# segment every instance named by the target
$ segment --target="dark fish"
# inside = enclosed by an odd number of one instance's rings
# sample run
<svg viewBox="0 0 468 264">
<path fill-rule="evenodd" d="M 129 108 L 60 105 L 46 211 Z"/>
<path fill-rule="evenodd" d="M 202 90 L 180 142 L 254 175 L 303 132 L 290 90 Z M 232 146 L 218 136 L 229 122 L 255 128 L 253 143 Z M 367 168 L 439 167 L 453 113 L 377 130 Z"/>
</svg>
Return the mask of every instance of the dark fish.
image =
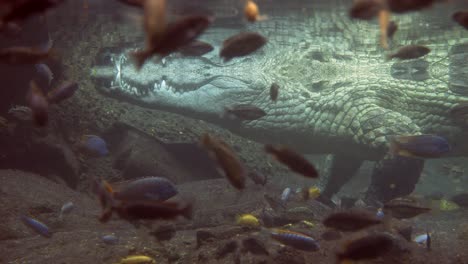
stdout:
<svg viewBox="0 0 468 264">
<path fill-rule="evenodd" d="M 269 253 L 264 244 L 259 240 L 255 238 L 251 237 L 250 238 L 246 238 L 242 240 L 242 244 L 245 249 L 255 255 L 269 255 Z"/>
<path fill-rule="evenodd" d="M 267 39 L 261 35 L 257 33 L 251 32 L 244 32 L 230 37 L 224 40 L 222 48 L 221 48 L 219 56 L 224 58 L 225 63 L 235 57 L 240 57 L 248 55 L 254 52 L 262 47 L 267 43 Z"/>
<path fill-rule="evenodd" d="M 235 105 L 228 107 L 225 108 L 225 113 L 229 115 L 232 115 L 240 119 L 245 120 L 255 120 L 263 117 L 267 114 L 266 113 L 265 111 L 253 105 L 247 104 L 237 104 L 239 105 Z"/>
<path fill-rule="evenodd" d="M 42 91 L 34 81 L 30 81 L 30 89 L 26 99 L 32 111 L 34 123 L 38 126 L 43 126 L 47 125 L 48 121 L 48 113 L 49 105 L 47 100 L 45 96 Z"/>
<path fill-rule="evenodd" d="M 113 206 L 113 210 L 117 212 L 117 213 L 121 218 L 129 220 L 140 219 L 160 219 L 169 220 L 182 216 L 187 219 L 191 219 L 192 215 L 192 204 L 188 203 L 187 205 L 182 206 L 178 203 L 173 202 L 145 201 L 140 201 L 130 202 L 124 201 L 117 206 Z"/>
<path fill-rule="evenodd" d="M 23 223 L 30 228 L 40 235 L 47 238 L 51 238 L 52 236 L 52 234 L 50 232 L 48 227 L 43 223 L 39 221 L 25 216 L 21 216 L 20 218 Z"/>
<path fill-rule="evenodd" d="M 368 20 L 372 19 L 378 15 L 379 13 L 383 8 L 383 6 L 382 1 L 378 0 L 357 0 L 355 1 L 354 1 L 352 6 L 349 12 L 349 16 L 352 18 L 357 19 Z"/>
<path fill-rule="evenodd" d="M 390 153 L 403 156 L 417 158 L 436 158 L 441 156 L 449 152 L 451 148 L 449 144 L 445 138 L 439 136 L 431 135 L 416 135 L 414 136 L 398 136 L 393 138 L 390 143 Z"/>
<path fill-rule="evenodd" d="M 398 25 L 394 21 L 390 21 L 387 26 L 387 35 L 388 39 L 392 39 L 394 35 L 398 29 Z"/>
<path fill-rule="evenodd" d="M 451 196 L 451 201 L 455 202 L 458 205 L 462 207 L 468 207 L 468 193 L 461 193 L 456 195 L 452 197 Z"/>
<path fill-rule="evenodd" d="M 297 153 L 293 151 L 285 146 L 275 146 L 267 144 L 265 146 L 265 151 L 273 155 L 275 159 L 287 166 L 289 169 L 306 177 L 313 178 L 318 178 L 318 173 L 314 166 L 306 159 Z"/>
<path fill-rule="evenodd" d="M 337 240 L 341 239 L 342 236 L 340 232 L 334 229 L 330 229 L 322 233 L 321 238 L 327 241 Z"/>
<path fill-rule="evenodd" d="M 164 57 L 193 41 L 206 30 L 213 21 L 213 18 L 208 16 L 197 16 L 195 15 L 182 18 L 173 23 L 168 24 L 164 32 L 159 38 L 159 34 L 156 39 L 150 40 L 151 46 L 142 51 L 133 52 L 132 55 L 135 59 L 138 68 L 142 66 L 145 60 L 155 54 Z"/>
<path fill-rule="evenodd" d="M 422 9 L 431 7 L 434 2 L 436 2 L 436 0 L 387 0 L 387 6 L 391 12 L 396 13 L 403 13 L 421 10 Z"/>
<path fill-rule="evenodd" d="M 267 182 L 267 177 L 265 175 L 258 173 L 260 172 L 254 171 L 250 171 L 247 176 L 256 184 L 264 186 Z"/>
<path fill-rule="evenodd" d="M 119 240 L 118 237 L 117 237 L 113 235 L 105 235 L 101 237 L 101 239 L 105 244 L 112 245 L 118 244 Z"/>
<path fill-rule="evenodd" d="M 161 177 L 148 177 L 146 178 L 138 179 L 133 181 L 126 185 L 119 191 L 114 191 L 113 194 L 114 198 L 118 200 L 147 200 L 164 201 L 176 195 L 178 192 L 175 186 L 172 182 L 165 178 Z"/>
<path fill-rule="evenodd" d="M 150 232 L 150 235 L 154 236 L 158 241 L 166 241 L 170 240 L 174 237 L 176 233 L 176 227 L 175 229 L 174 225 L 163 225 L 161 226 L 160 226 L 156 229 L 154 231 Z"/>
<path fill-rule="evenodd" d="M 74 94 L 78 89 L 79 88 L 78 83 L 69 81 L 67 81 L 54 89 L 47 94 L 49 95 L 47 95 L 49 103 L 54 104 L 56 104 L 73 96 Z"/>
<path fill-rule="evenodd" d="M 363 229 L 381 223 L 381 220 L 377 218 L 375 214 L 369 212 L 364 210 L 350 210 L 346 211 L 333 213 L 323 220 L 323 224 L 330 228 L 334 228 L 341 231 L 355 231 Z"/>
<path fill-rule="evenodd" d="M 8 64 L 12 65 L 25 64 L 35 64 L 44 60 L 48 58 L 50 54 L 50 49 L 45 50 L 41 48 L 25 47 L 12 47 L 0 49 L 0 63 Z"/>
<path fill-rule="evenodd" d="M 43 13 L 43 12 L 64 2 L 64 0 L 17 0 L 13 1 L 4 1 L 0 2 L 0 8 L 2 8 L 3 13 L 0 19 L 3 23 L 6 23 L 15 20 L 21 20 L 26 18 L 32 15 L 39 14 Z"/>
<path fill-rule="evenodd" d="M 210 151 L 224 171 L 227 178 L 231 184 L 233 186 L 239 190 L 245 188 L 246 171 L 243 165 L 237 157 L 232 149 L 223 141 L 219 139 L 213 137 L 207 134 L 202 137 L 201 144 L 209 151 Z"/>
<path fill-rule="evenodd" d="M 46 80 L 47 80 L 47 84 L 50 85 L 54 77 L 53 78 L 53 74 L 49 67 L 48 68 L 47 64 L 41 63 L 35 65 L 36 70 L 40 76 Z"/>
<path fill-rule="evenodd" d="M 342 252 L 337 253 L 338 261 L 349 260 L 356 260 L 371 259 L 376 258 L 384 254 L 391 249 L 394 244 L 393 238 L 386 234 L 382 234 L 376 233 L 361 238 L 355 239 L 347 243 L 344 247 Z"/>
<path fill-rule="evenodd" d="M 384 205 L 384 211 L 386 211 L 390 212 L 392 217 L 394 217 L 398 219 L 404 219 L 411 218 L 424 213 L 430 212 L 431 210 L 430 208 L 422 207 L 416 205 L 406 204 L 390 203 L 393 201 L 390 201 L 390 202 Z"/>
<path fill-rule="evenodd" d="M 392 54 L 390 54 L 386 57 L 389 59 L 397 58 L 403 60 L 414 59 L 419 58 L 428 54 L 431 50 L 428 48 L 424 46 L 416 45 L 408 45 L 401 48 L 396 52 Z"/>
<path fill-rule="evenodd" d="M 468 29 L 468 11 L 457 11 L 452 15 L 452 19 L 460 25 L 464 27 L 466 29 Z"/>
<path fill-rule="evenodd" d="M 270 99 L 275 102 L 276 102 L 277 99 L 279 94 L 279 88 L 280 88 L 278 84 L 276 83 L 272 83 L 271 87 L 270 88 Z"/>
<path fill-rule="evenodd" d="M 301 233 L 287 230 L 275 229 L 270 232 L 272 238 L 280 242 L 285 245 L 292 247 L 299 250 L 306 251 L 317 251 L 320 247 L 317 241 L 311 237 Z"/>
<path fill-rule="evenodd" d="M 212 51 L 214 48 L 211 44 L 204 42 L 196 40 L 189 44 L 180 48 L 178 51 L 179 52 L 183 55 L 186 56 L 201 56 Z"/>
<path fill-rule="evenodd" d="M 143 8 L 145 0 L 117 0 L 120 2 L 127 5 L 135 7 Z"/>
</svg>

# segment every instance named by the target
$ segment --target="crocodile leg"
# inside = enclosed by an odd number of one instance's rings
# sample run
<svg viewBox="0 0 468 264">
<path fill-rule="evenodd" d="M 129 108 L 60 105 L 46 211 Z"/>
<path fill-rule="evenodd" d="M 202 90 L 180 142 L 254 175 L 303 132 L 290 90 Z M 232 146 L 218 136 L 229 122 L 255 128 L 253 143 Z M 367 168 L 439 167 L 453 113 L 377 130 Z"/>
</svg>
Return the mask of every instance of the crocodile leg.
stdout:
<svg viewBox="0 0 468 264">
<path fill-rule="evenodd" d="M 343 185 L 345 184 L 354 176 L 361 166 L 363 162 L 363 160 L 359 158 L 343 155 L 334 155 L 333 158 L 330 171 L 326 185 L 319 198 L 317 199 L 321 202 L 328 205 L 332 205 L 331 201 L 331 197 L 340 190 Z"/>
</svg>

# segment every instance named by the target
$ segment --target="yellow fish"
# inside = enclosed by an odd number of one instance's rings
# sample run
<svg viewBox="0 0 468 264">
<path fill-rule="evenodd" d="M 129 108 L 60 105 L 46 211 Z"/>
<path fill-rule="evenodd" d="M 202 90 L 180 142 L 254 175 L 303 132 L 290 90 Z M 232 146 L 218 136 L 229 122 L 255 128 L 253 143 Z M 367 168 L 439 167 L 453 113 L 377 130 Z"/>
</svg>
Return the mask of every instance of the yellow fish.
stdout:
<svg viewBox="0 0 468 264">
<path fill-rule="evenodd" d="M 258 219 L 254 216 L 250 214 L 244 214 L 242 215 L 237 217 L 237 224 L 245 226 L 253 227 L 257 227 L 260 226 L 260 223 Z"/>
<path fill-rule="evenodd" d="M 147 256 L 141 255 L 134 255 L 132 256 L 128 256 L 122 259 L 118 264 L 156 264 L 156 261 L 152 258 Z"/>
<path fill-rule="evenodd" d="M 439 201 L 441 202 L 440 203 L 439 207 L 441 211 L 449 211 L 456 210 L 460 208 L 458 205 L 453 202 L 443 199 Z"/>
<path fill-rule="evenodd" d="M 320 190 L 318 187 L 314 186 L 303 190 L 303 196 L 304 200 L 315 199 L 320 196 L 321 191 Z"/>
</svg>

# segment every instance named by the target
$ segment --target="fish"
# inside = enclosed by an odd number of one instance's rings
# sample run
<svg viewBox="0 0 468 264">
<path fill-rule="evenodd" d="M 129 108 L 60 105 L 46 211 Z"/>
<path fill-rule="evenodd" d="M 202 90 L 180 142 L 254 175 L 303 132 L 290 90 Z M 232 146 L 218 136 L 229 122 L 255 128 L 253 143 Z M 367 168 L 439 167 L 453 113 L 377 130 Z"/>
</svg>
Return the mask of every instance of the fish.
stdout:
<svg viewBox="0 0 468 264">
<path fill-rule="evenodd" d="M 323 224 L 327 227 L 336 229 L 342 231 L 357 231 L 375 225 L 380 224 L 381 220 L 376 217 L 376 215 L 369 212 L 365 210 L 356 209 L 351 210 L 333 213 L 328 216 L 323 220 Z"/>
<path fill-rule="evenodd" d="M 392 217 L 394 217 L 398 219 L 405 219 L 412 218 L 421 214 L 430 212 L 432 210 L 429 208 L 423 207 L 415 205 L 405 204 L 391 203 L 392 201 L 389 202 L 385 204 L 384 205 L 384 212 L 386 211 L 390 212 Z"/>
<path fill-rule="evenodd" d="M 39 221 L 23 215 L 21 216 L 20 217 L 21 221 L 27 226 L 40 235 L 47 238 L 51 238 L 52 237 L 52 233 L 50 232 L 48 227 L 43 223 Z"/>
<path fill-rule="evenodd" d="M 201 41 L 196 40 L 178 49 L 179 53 L 185 56 L 201 56 L 214 50 L 214 48 L 211 44 Z"/>
<path fill-rule="evenodd" d="M 66 81 L 52 90 L 47 94 L 47 98 L 50 104 L 56 104 L 61 102 L 73 96 L 75 92 L 79 89 L 79 87 L 78 83 L 71 81 Z"/>
<path fill-rule="evenodd" d="M 412 240 L 415 242 L 419 244 L 426 244 L 426 247 L 429 251 L 431 248 L 431 236 L 429 232 L 427 232 L 425 233 L 417 236 Z"/>
<path fill-rule="evenodd" d="M 252 237 L 248 237 L 242 240 L 242 245 L 245 250 L 255 255 L 269 255 L 269 253 L 262 241 Z"/>
<path fill-rule="evenodd" d="M 0 4 L 2 8 L 2 12 L 0 20 L 3 24 L 11 21 L 22 20 L 26 18 L 36 14 L 40 14 L 49 9 L 57 6 L 66 0 L 17 0 L 15 1 L 4 1 Z"/>
<path fill-rule="evenodd" d="M 311 178 L 318 178 L 318 173 L 314 166 L 308 161 L 303 157 L 285 146 L 274 146 L 267 143 L 264 147 L 265 151 L 270 154 L 278 161 L 286 165 L 289 169 L 306 177 Z"/>
<path fill-rule="evenodd" d="M 352 5 L 349 11 L 349 16 L 354 19 L 369 20 L 370 20 L 378 16 L 379 12 L 384 8 L 383 2 L 379 0 L 355 0 Z"/>
<path fill-rule="evenodd" d="M 232 186 L 239 190 L 244 189 L 245 187 L 245 181 L 247 172 L 244 166 L 240 161 L 231 148 L 223 141 L 219 139 L 213 137 L 208 134 L 204 134 L 201 140 L 201 144 L 208 150 L 218 163 L 221 167 L 225 173 L 225 175 Z"/>
<path fill-rule="evenodd" d="M 317 241 L 311 237 L 301 233 L 287 230 L 279 229 L 273 229 L 270 233 L 271 237 L 275 240 L 283 244 L 294 248 L 299 250 L 306 251 L 317 251 L 320 247 Z"/>
<path fill-rule="evenodd" d="M 279 94 L 279 88 L 280 88 L 278 84 L 276 83 L 272 83 L 272 85 L 270 87 L 270 99 L 274 102 L 276 102 Z"/>
<path fill-rule="evenodd" d="M 156 54 L 163 58 L 164 57 L 176 51 L 180 48 L 192 42 L 208 28 L 214 20 L 212 17 L 200 15 L 193 15 L 184 17 L 172 23 L 168 24 L 163 34 L 159 35 L 153 33 L 154 36 L 147 41 L 147 47 L 142 51 L 132 52 L 130 55 L 135 61 L 137 69 L 141 68 L 145 61 L 152 56 Z"/>
<path fill-rule="evenodd" d="M 387 26 L 387 38 L 389 39 L 393 39 L 393 37 L 397 30 L 398 30 L 398 26 L 395 21 L 390 21 Z"/>
<path fill-rule="evenodd" d="M 13 65 L 36 64 L 48 58 L 50 54 L 50 50 L 44 50 L 40 48 L 30 47 L 26 47 L 19 46 L 15 47 L 4 48 L 0 49 L 0 63 Z"/>
<path fill-rule="evenodd" d="M 452 14 L 452 19 L 460 25 L 466 29 L 468 29 L 468 11 L 458 11 Z"/>
<path fill-rule="evenodd" d="M 223 44 L 219 54 L 220 57 L 223 58 L 224 62 L 227 62 L 236 57 L 241 57 L 246 56 L 256 51 L 264 46 L 267 42 L 267 38 L 258 33 L 252 32 L 242 32 L 228 38 L 223 41 Z"/>
<path fill-rule="evenodd" d="M 384 208 L 379 208 L 376 213 L 377 220 L 378 219 L 383 219 L 385 215 L 383 209 Z"/>
<path fill-rule="evenodd" d="M 291 193 L 291 188 L 287 187 L 289 188 L 285 188 L 282 193 L 281 196 L 281 201 L 286 202 L 288 200 Z"/>
<path fill-rule="evenodd" d="M 383 233 L 376 233 L 348 241 L 344 246 L 341 252 L 337 252 L 337 257 L 339 261 L 350 260 L 354 260 L 354 261 L 367 259 L 371 259 L 376 258 L 384 254 L 392 248 L 394 244 L 394 242 L 391 236 Z"/>
<path fill-rule="evenodd" d="M 105 244 L 112 245 L 118 244 L 119 240 L 115 235 L 105 235 L 101 237 L 101 239 Z"/>
<path fill-rule="evenodd" d="M 62 219 L 63 217 L 63 215 L 70 213 L 75 207 L 74 203 L 72 202 L 68 202 L 64 204 L 61 208 L 59 216 L 59 219 Z"/>
<path fill-rule="evenodd" d="M 142 8 L 143 8 L 145 0 L 117 0 L 120 2 L 129 6 L 137 7 Z"/>
<path fill-rule="evenodd" d="M 93 135 L 83 135 L 81 139 L 78 144 L 78 148 L 83 152 L 88 155 L 97 157 L 101 157 L 105 156 L 109 154 L 109 151 L 107 147 L 107 143 L 101 138 L 99 136 Z"/>
<path fill-rule="evenodd" d="M 152 201 L 119 201 L 121 202 L 114 203 L 109 211 L 104 211 L 99 220 L 102 222 L 107 222 L 110 218 L 113 212 L 116 212 L 120 218 L 127 220 L 136 220 L 143 219 L 154 220 L 158 219 L 171 220 L 177 218 L 178 216 L 182 216 L 187 219 L 191 219 L 193 212 L 193 205 L 190 203 L 181 206 L 180 203 L 164 201 L 166 202 Z"/>
<path fill-rule="evenodd" d="M 35 65 L 36 70 L 40 75 L 41 76 L 47 80 L 48 85 L 50 85 L 54 77 L 52 72 L 48 66 L 46 65 L 48 64 L 41 63 Z"/>
<path fill-rule="evenodd" d="M 120 191 L 112 191 L 114 198 L 118 200 L 144 200 L 165 201 L 173 197 L 178 194 L 176 187 L 171 181 L 165 178 L 161 177 L 146 177 L 132 181 L 124 186 Z"/>
<path fill-rule="evenodd" d="M 243 214 L 239 216 L 238 216 L 236 220 L 236 223 L 239 225 L 251 227 L 256 227 L 260 226 L 260 221 L 256 217 L 251 214 Z"/>
<path fill-rule="evenodd" d="M 142 255 L 131 255 L 133 256 L 129 256 L 122 258 L 118 264 L 156 264 L 156 261 L 152 258 L 148 256 Z"/>
<path fill-rule="evenodd" d="M 319 188 L 317 186 L 313 186 L 313 187 L 303 189 L 302 191 L 301 189 L 302 196 L 304 200 L 315 199 L 319 197 L 321 192 Z"/>
<path fill-rule="evenodd" d="M 267 19 L 269 18 L 265 15 L 260 15 L 258 6 L 257 5 L 254 1 L 248 0 L 247 0 L 244 9 L 244 14 L 246 18 L 249 22 L 253 22 L 262 21 Z"/>
<path fill-rule="evenodd" d="M 423 9 L 431 7 L 434 2 L 436 2 L 436 0 L 386 0 L 387 4 L 387 6 L 391 12 L 399 14 L 404 13 L 422 10 Z"/>
<path fill-rule="evenodd" d="M 256 106 L 249 104 L 236 104 L 238 105 L 234 105 L 227 107 L 225 107 L 225 114 L 228 116 L 233 116 L 240 119 L 245 120 L 256 120 L 261 118 L 265 116 L 266 112 L 262 109 Z"/>
<path fill-rule="evenodd" d="M 49 104 L 44 94 L 43 93 L 41 88 L 37 85 L 35 81 L 31 80 L 30 83 L 30 88 L 26 99 L 32 112 L 33 122 L 34 120 L 35 125 L 41 127 L 46 126 L 49 120 L 48 115 Z"/>
<path fill-rule="evenodd" d="M 247 175 L 255 184 L 265 186 L 267 182 L 267 177 L 264 175 L 256 171 L 250 171 Z"/>
<path fill-rule="evenodd" d="M 397 58 L 403 60 L 414 59 L 422 57 L 426 55 L 431 52 L 430 48 L 424 47 L 426 46 L 416 45 L 408 45 L 401 48 L 397 51 L 394 53 L 387 55 L 387 59 L 392 60 L 390 59 Z"/>
<path fill-rule="evenodd" d="M 414 158 L 437 158 L 451 151 L 451 147 L 447 140 L 443 137 L 438 136 L 434 135 L 415 135 L 413 136 L 397 136 L 392 138 L 390 142 L 389 151 L 390 155 L 397 155 Z"/>
</svg>

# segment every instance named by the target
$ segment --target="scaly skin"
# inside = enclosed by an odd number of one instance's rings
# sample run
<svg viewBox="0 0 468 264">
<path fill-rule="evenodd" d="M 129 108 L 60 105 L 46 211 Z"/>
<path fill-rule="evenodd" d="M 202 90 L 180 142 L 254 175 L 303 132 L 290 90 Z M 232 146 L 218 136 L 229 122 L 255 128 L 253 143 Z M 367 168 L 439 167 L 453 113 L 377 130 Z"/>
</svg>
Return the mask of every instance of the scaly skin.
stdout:
<svg viewBox="0 0 468 264">
<path fill-rule="evenodd" d="M 453 146 L 452 156 L 465 156 L 468 152 L 464 128 L 449 115 L 449 110 L 458 103 L 468 101 L 468 97 L 460 94 L 464 89 L 468 91 L 468 32 L 450 22 L 450 10 L 442 8 L 396 17 L 400 29 L 394 40 L 395 45 L 419 44 L 428 46 L 433 51 L 424 58 L 407 62 L 385 61 L 385 52 L 378 45 L 378 24 L 373 22 L 350 21 L 347 17 L 347 4 L 334 9 L 319 7 L 309 10 L 312 14 L 308 16 L 296 13 L 269 15 L 269 20 L 248 26 L 248 30 L 259 32 L 269 38 L 269 43 L 260 51 L 251 56 L 223 63 L 217 55 L 218 49 L 202 58 L 184 58 L 174 55 L 165 59 L 163 63 L 147 63 L 140 73 L 136 72 L 131 62 L 125 59 L 125 50 L 111 56 L 119 58 L 113 62 L 101 60 L 92 73 L 101 83 L 101 91 L 122 99 L 129 99 L 133 102 L 206 120 L 226 127 L 240 134 L 261 142 L 286 144 L 306 153 L 331 153 L 345 161 L 347 156 L 352 164 L 359 164 L 363 159 L 380 161 L 374 174 L 379 174 L 379 169 L 386 168 L 385 174 L 399 164 L 408 163 L 411 168 L 412 161 L 402 161 L 387 157 L 383 159 L 388 150 L 388 137 L 395 135 L 437 134 L 446 137 Z M 236 103 L 249 103 L 264 109 L 268 114 L 259 120 L 236 122 L 219 117 L 225 107 Z M 214 44 L 218 48 L 223 39 L 239 31 L 212 27 L 201 39 Z M 396 191 L 377 199 L 384 200 L 411 192 L 417 180 L 418 175 L 400 192 Z M 276 104 L 269 99 L 269 87 L 274 81 L 280 85 L 280 94 Z M 328 195 L 335 193 L 337 188 L 329 188 Z M 128 85 L 135 88 L 108 88 Z M 360 166 L 351 166 L 351 174 Z M 422 162 L 417 161 L 416 167 L 422 166 Z M 120 71 L 109 68 L 109 64 Z M 378 192 L 386 192 L 381 187 Z"/>
</svg>

